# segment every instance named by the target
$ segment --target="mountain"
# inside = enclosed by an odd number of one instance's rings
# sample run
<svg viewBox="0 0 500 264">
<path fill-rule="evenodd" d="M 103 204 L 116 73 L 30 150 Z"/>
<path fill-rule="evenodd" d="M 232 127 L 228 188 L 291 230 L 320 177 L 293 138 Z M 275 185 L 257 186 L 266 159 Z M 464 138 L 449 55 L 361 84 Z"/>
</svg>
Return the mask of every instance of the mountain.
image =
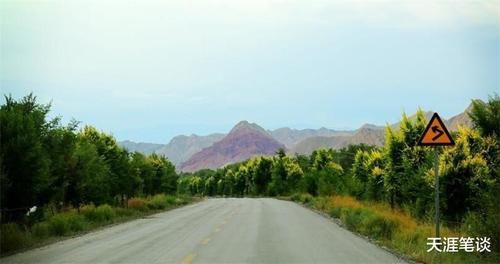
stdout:
<svg viewBox="0 0 500 264">
<path fill-rule="evenodd" d="M 226 135 L 219 133 L 216 133 L 205 136 L 201 136 L 193 134 L 189 136 L 181 135 L 172 138 L 168 144 L 163 146 L 156 151 L 156 153 L 165 155 L 171 161 L 177 166 L 190 158 L 194 154 L 222 139 Z"/>
<path fill-rule="evenodd" d="M 432 116 L 435 113 L 432 111 L 427 111 L 423 113 L 425 114 L 424 115 L 426 120 L 430 120 Z M 401 121 L 400 121 L 391 125 L 391 128 L 395 130 L 399 130 L 400 128 Z M 408 117 L 409 120 L 413 121 L 417 118 L 417 114 L 416 113 Z M 444 120 L 442 121 L 446 123 L 446 120 Z"/>
<path fill-rule="evenodd" d="M 167 145 L 144 143 L 136 143 L 129 141 L 123 141 L 118 143 L 131 151 L 138 151 L 148 154 L 154 152 L 165 155 L 180 169 L 186 171 L 192 171 L 203 168 L 216 168 L 230 163 L 244 160 L 255 155 L 268 155 L 272 154 L 281 147 L 288 149 L 288 153 L 292 154 L 296 153 L 307 154 L 318 148 L 331 148 L 338 149 L 353 144 L 361 143 L 378 146 L 382 146 L 384 142 L 384 127 L 371 124 L 365 124 L 356 130 L 350 131 L 335 130 L 326 128 L 314 129 L 294 129 L 285 127 L 274 130 L 266 130 L 256 124 L 241 121 L 227 134 L 218 133 L 205 136 L 192 135 L 188 136 L 182 135 L 174 137 Z M 467 113 L 471 109 L 470 105 L 465 111 L 447 120 L 443 120 L 450 131 L 455 131 L 460 126 L 470 127 L 472 123 Z M 428 121 L 434 112 L 428 110 L 425 114 Z M 398 131 L 400 122 L 389 126 Z M 411 115 L 409 119 L 415 119 L 416 115 Z"/>
<path fill-rule="evenodd" d="M 313 137 L 329 137 L 334 136 L 347 135 L 352 134 L 352 131 L 339 131 L 326 128 L 323 127 L 319 129 L 300 129 L 302 130 L 287 128 L 289 127 L 284 127 L 274 130 L 268 131 L 271 136 L 277 140 L 285 145 L 289 149 L 294 147 L 298 143 L 308 138 Z"/>
<path fill-rule="evenodd" d="M 459 125 L 460 126 L 471 127 L 472 125 L 472 121 L 470 117 L 469 116 L 470 111 L 471 111 L 473 104 L 471 103 L 466 109 L 465 111 L 459 114 L 454 116 L 446 121 L 445 124 L 449 130 L 453 130 L 451 131 L 458 130 Z M 477 102 L 484 104 L 483 100 L 476 99 Z"/>
<path fill-rule="evenodd" d="M 118 144 L 119 145 L 124 148 L 132 152 L 136 152 L 134 151 L 140 152 L 147 155 L 157 151 L 158 150 L 164 146 L 163 144 L 147 143 L 141 143 L 143 142 L 137 143 L 132 141 L 126 140 L 124 141 L 119 141 Z"/>
<path fill-rule="evenodd" d="M 245 160 L 253 156 L 260 155 L 271 155 L 281 148 L 285 148 L 285 146 L 276 140 L 265 130 L 256 124 L 245 121 L 241 121 L 221 140 L 195 154 L 185 162 L 181 164 L 180 169 L 183 171 L 194 171 L 205 168 L 217 168 L 229 164 Z"/>
<path fill-rule="evenodd" d="M 359 144 L 363 143 L 369 145 L 382 146 L 384 141 L 384 132 L 383 128 L 371 125 L 369 126 L 364 125 L 360 129 L 356 130 L 353 134 L 349 135 L 343 135 L 328 137 L 319 136 L 317 137 L 311 137 L 304 140 L 295 145 L 295 147 L 289 151 L 289 153 L 308 154 L 317 149 L 322 148 L 328 148 L 339 149 L 347 146 L 353 144 Z"/>
<path fill-rule="evenodd" d="M 353 144 L 360 144 L 362 143 L 370 145 L 381 146 L 384 144 L 384 127 L 370 124 L 365 124 L 354 133 L 335 136 L 322 136 L 310 137 L 303 140 L 290 149 L 289 153 L 309 154 L 314 150 L 320 148 L 331 148 L 338 149 Z M 472 105 L 470 105 L 464 112 L 454 116 L 447 120 L 443 120 L 445 124 L 450 131 L 455 131 L 460 126 L 470 127 L 473 123 L 467 113 L 471 109 Z M 430 120 L 434 112 L 428 111 L 424 113 L 427 120 Z M 399 130 L 400 122 L 390 125 L 393 130 Z M 409 116 L 410 121 L 416 119 L 416 114 Z"/>
</svg>

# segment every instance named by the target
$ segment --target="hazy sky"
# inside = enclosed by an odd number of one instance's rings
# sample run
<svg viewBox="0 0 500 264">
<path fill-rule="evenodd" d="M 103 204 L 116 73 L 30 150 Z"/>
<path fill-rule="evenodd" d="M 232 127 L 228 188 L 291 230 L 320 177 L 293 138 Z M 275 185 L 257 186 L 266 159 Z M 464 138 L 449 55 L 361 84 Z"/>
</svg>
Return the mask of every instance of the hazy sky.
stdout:
<svg viewBox="0 0 500 264">
<path fill-rule="evenodd" d="M 262 1 L 258 0 L 244 1 L 10 1 L 0 1 L 0 78 L 1 92 L 19 97 L 33 91 L 43 103 L 52 101 L 52 112 L 67 121 L 73 118 L 112 133 L 120 140 L 128 139 L 138 141 L 164 143 L 177 134 L 226 132 L 238 121 L 245 119 L 271 129 L 286 126 L 294 128 L 356 128 L 365 123 L 383 124 L 397 121 L 403 111 L 412 114 L 417 107 L 437 111 L 446 118 L 465 110 L 472 98 L 485 99 L 500 88 L 500 1 Z"/>
</svg>

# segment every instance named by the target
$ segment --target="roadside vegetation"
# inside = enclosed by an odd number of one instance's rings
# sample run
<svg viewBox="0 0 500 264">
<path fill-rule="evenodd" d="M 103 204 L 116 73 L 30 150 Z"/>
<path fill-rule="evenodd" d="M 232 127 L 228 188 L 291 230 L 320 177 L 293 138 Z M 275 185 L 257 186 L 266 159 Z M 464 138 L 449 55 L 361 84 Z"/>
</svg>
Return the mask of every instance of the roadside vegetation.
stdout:
<svg viewBox="0 0 500 264">
<path fill-rule="evenodd" d="M 350 196 L 330 196 L 314 197 L 309 194 L 295 194 L 289 197 L 292 201 L 300 203 L 308 207 L 321 212 L 339 221 L 341 225 L 350 230 L 368 238 L 375 243 L 385 247 L 394 252 L 405 257 L 419 262 L 428 263 L 498 263 L 498 255 L 493 254 L 469 253 L 460 252 L 456 253 L 447 253 L 428 252 L 427 237 L 435 237 L 435 224 L 430 222 L 420 221 L 402 210 L 398 209 L 393 209 L 386 203 L 364 201 L 360 201 Z M 447 227 L 441 228 L 441 237 L 459 237 L 466 236 L 465 231 L 459 228 Z"/>
<path fill-rule="evenodd" d="M 55 208 L 46 207 L 42 210 L 24 218 L 26 222 L 17 223 L 13 222 L 1 225 L 0 241 L 2 254 L 13 252 L 17 250 L 24 249 L 58 240 L 62 238 L 76 235 L 104 226 L 125 221 L 139 218 L 151 214 L 174 208 L 192 202 L 193 198 L 186 196 L 169 196 L 162 194 L 158 194 L 150 197 L 140 197 L 128 199 L 128 207 L 113 207 L 107 204 L 96 206 L 93 204 L 83 205 L 78 208 L 74 208 L 70 207 L 56 212 Z"/>
<path fill-rule="evenodd" d="M 189 202 L 190 198 L 183 196 L 177 196 L 177 185 L 178 175 L 173 164 L 164 157 L 153 154 L 146 156 L 137 152 L 131 153 L 119 146 L 113 136 L 87 125 L 82 127 L 75 120 L 64 126 L 59 118 L 48 119 L 50 105 L 39 104 L 31 94 L 19 100 L 8 96 L 0 109 L 0 208 L 1 217 L 0 254 L 26 247 L 51 237 L 69 235 L 111 223 L 136 217 Z"/>
<path fill-rule="evenodd" d="M 414 119 L 403 115 L 398 128 L 386 127 L 384 147 L 380 148 L 364 145 L 351 145 L 340 150 L 324 149 L 313 151 L 311 155 L 288 155 L 282 149 L 273 156 L 254 158 L 215 170 L 203 170 L 193 173 L 177 173 L 173 164 L 163 156 L 132 153 L 118 146 L 113 137 L 90 126 L 80 127 L 76 121 L 63 126 L 59 118 L 48 120 L 49 105 L 38 104 L 33 94 L 17 101 L 9 96 L 0 110 L 0 132 L 1 237 L 0 248 L 2 252 L 28 246 L 47 237 L 64 236 L 157 210 L 165 209 L 190 201 L 185 197 L 206 196 L 228 196 L 232 197 L 253 196 L 289 197 L 341 220 L 347 228 L 368 236 L 394 250 L 424 262 L 497 262 L 500 249 L 500 165 L 500 98 L 495 94 L 486 104 L 475 100 L 470 114 L 473 124 L 472 128 L 463 127 L 452 134 L 457 145 L 440 149 L 439 160 L 440 195 L 443 236 L 491 237 L 491 252 L 465 254 L 459 253 L 427 253 L 427 237 L 433 237 L 434 196 L 433 151 L 429 148 L 416 145 L 427 122 L 423 111 L 419 110 Z M 26 214 L 34 206 L 38 207 L 32 214 Z"/>
<path fill-rule="evenodd" d="M 469 237 L 490 237 L 492 251 L 479 254 L 445 253 L 433 254 L 425 252 L 428 237 L 433 237 L 434 205 L 433 149 L 426 147 L 418 146 L 417 143 L 427 123 L 424 112 L 419 110 L 414 118 L 409 118 L 404 113 L 398 128 L 386 127 L 385 145 L 381 148 L 363 145 L 352 145 L 339 150 L 323 149 L 313 151 L 311 155 L 287 156 L 283 150 L 272 157 L 260 157 L 214 170 L 204 170 L 180 176 L 178 188 L 181 193 L 214 196 L 292 196 L 296 201 L 298 196 L 309 201 L 312 206 L 342 220 L 348 228 L 382 241 L 389 247 L 423 262 L 457 261 L 464 257 L 464 262 L 498 262 L 500 249 L 500 170 L 500 146 L 499 142 L 500 120 L 500 98 L 496 94 L 486 103 L 474 101 L 470 115 L 473 124 L 472 128 L 462 127 L 452 134 L 457 145 L 439 149 L 440 204 L 443 229 L 442 237 L 451 234 Z"/>
</svg>

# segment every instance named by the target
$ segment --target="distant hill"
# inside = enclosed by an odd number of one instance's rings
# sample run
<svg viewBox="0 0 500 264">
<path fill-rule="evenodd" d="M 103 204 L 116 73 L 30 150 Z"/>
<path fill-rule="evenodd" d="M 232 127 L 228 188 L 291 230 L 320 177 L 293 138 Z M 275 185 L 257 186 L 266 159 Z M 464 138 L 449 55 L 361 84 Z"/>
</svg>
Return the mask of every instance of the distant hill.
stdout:
<svg viewBox="0 0 500 264">
<path fill-rule="evenodd" d="M 194 171 L 205 168 L 217 168 L 228 164 L 245 160 L 253 156 L 260 155 L 271 155 L 281 148 L 285 148 L 285 146 L 276 140 L 266 131 L 258 125 L 245 121 L 240 122 L 221 140 L 195 154 L 185 162 L 181 164 L 180 169 L 183 171 Z"/>
<path fill-rule="evenodd" d="M 231 163 L 244 160 L 254 155 L 271 155 L 278 149 L 282 147 L 287 149 L 287 153 L 294 154 L 294 153 L 307 154 L 318 148 L 331 148 L 338 149 L 349 145 L 362 143 L 381 147 L 384 143 L 384 127 L 371 124 L 365 124 L 358 129 L 349 131 L 324 128 L 316 129 L 294 129 L 285 127 L 274 130 L 266 130 L 256 124 L 243 121 L 235 126 L 228 134 L 217 133 L 204 136 L 192 135 L 188 136 L 182 135 L 174 137 L 168 144 L 135 143 L 130 141 L 123 141 L 118 143 L 131 151 L 138 151 L 147 154 L 154 152 L 165 155 L 180 169 L 186 171 L 192 171 L 204 168 L 216 168 Z M 451 132 L 457 130 L 459 126 L 470 127 L 472 123 L 467 113 L 471 109 L 470 105 L 465 111 L 448 119 L 443 120 Z M 432 111 L 426 111 L 425 115 L 428 121 L 433 113 Z M 395 130 L 399 129 L 400 122 L 390 125 Z M 410 119 L 414 119 L 416 115 L 409 116 Z"/>
<path fill-rule="evenodd" d="M 426 120 L 430 120 L 432 116 L 435 113 L 432 111 L 427 111 L 423 113 L 425 114 L 424 115 Z M 401 122 L 400 121 L 391 125 L 391 128 L 397 130 L 399 130 Z M 416 113 L 408 117 L 408 119 L 413 121 L 414 120 L 416 119 Z M 446 122 L 445 120 L 442 121 Z"/>
<path fill-rule="evenodd" d="M 345 135 L 325 137 L 326 136 L 310 137 L 298 143 L 293 148 L 289 149 L 289 153 L 310 154 L 313 150 L 321 148 L 331 148 L 338 149 L 353 144 L 358 144 L 362 143 L 377 146 L 382 146 L 384 143 L 384 127 L 370 124 L 366 124 L 353 133 Z M 455 131 L 460 126 L 470 127 L 472 124 L 471 120 L 467 113 L 471 109 L 470 105 L 465 111 L 448 119 L 443 120 L 445 124 L 450 131 Z M 426 119 L 430 120 L 434 112 L 428 110 L 425 114 Z M 400 126 L 400 122 L 391 125 L 391 129 L 398 130 Z M 416 114 L 409 116 L 410 121 L 416 119 Z"/>
<path fill-rule="evenodd" d="M 221 140 L 225 135 L 220 133 L 216 133 L 205 136 L 200 136 L 193 134 L 189 136 L 181 135 L 172 138 L 168 144 L 163 146 L 157 150 L 157 153 L 165 155 L 171 161 L 177 166 L 189 159 L 192 155 L 202 150 L 203 149 L 212 145 L 216 142 Z"/>
<path fill-rule="evenodd" d="M 328 137 L 335 136 L 348 135 L 354 133 L 351 131 L 339 131 L 322 127 L 323 128 L 317 129 L 292 129 L 287 127 L 283 127 L 275 130 L 268 131 L 275 139 L 283 144 L 288 148 L 292 148 L 298 143 L 308 138 L 315 137 Z"/>
<path fill-rule="evenodd" d="M 384 128 L 363 126 L 359 129 L 355 131 L 352 135 L 344 135 L 328 137 L 311 137 L 304 140 L 298 143 L 294 148 L 289 151 L 289 153 L 308 154 L 317 149 L 322 148 L 328 148 L 339 149 L 347 146 L 353 144 L 359 144 L 363 143 L 369 145 L 382 146 L 384 139 Z"/>
<path fill-rule="evenodd" d="M 453 130 L 457 130 L 459 126 L 471 127 L 472 125 L 472 121 L 468 114 L 469 114 L 472 108 L 472 102 L 466 109 L 464 112 L 454 116 L 445 122 L 448 129 Z M 483 104 L 485 103 L 481 100 L 477 99 L 474 101 L 477 101 Z"/>
<path fill-rule="evenodd" d="M 143 153 L 147 155 L 157 151 L 158 150 L 164 146 L 163 144 L 147 143 L 141 143 L 143 142 L 137 143 L 132 141 L 126 140 L 125 141 L 121 141 L 117 142 L 118 144 L 119 145 L 128 150 L 131 152 L 139 152 Z"/>
</svg>

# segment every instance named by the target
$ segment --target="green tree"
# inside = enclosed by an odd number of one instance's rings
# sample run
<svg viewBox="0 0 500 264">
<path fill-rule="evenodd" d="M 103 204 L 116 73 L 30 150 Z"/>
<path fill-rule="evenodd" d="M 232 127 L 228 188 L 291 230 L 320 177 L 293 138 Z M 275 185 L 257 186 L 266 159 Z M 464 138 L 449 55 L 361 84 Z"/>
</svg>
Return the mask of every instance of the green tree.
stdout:
<svg viewBox="0 0 500 264">
<path fill-rule="evenodd" d="M 2 211 L 9 208 L 10 216 L 15 220 L 23 216 L 26 208 L 36 205 L 40 205 L 38 202 L 44 200 L 42 195 L 50 185 L 50 160 L 44 147 L 44 139 L 49 131 L 49 126 L 46 117 L 51 105 L 46 105 L 38 104 L 34 95 L 31 94 L 18 101 L 9 96 L 5 97 L 6 103 L 0 107 L 0 141 L 1 149 L 0 156 L 2 168 L 0 170 L 2 182 L 1 191 L 2 195 L 1 200 L 1 205 Z M 5 213 L 1 217 L 9 217 Z"/>
<path fill-rule="evenodd" d="M 469 114 L 473 124 L 474 128 L 478 129 L 482 136 L 488 136 L 499 137 L 500 125 L 500 98 L 496 93 L 494 96 L 490 96 L 488 102 L 484 103 L 479 100 L 472 100 L 472 108 Z"/>
<path fill-rule="evenodd" d="M 324 196 L 335 194 L 340 194 L 344 192 L 345 188 L 345 183 L 342 179 L 343 175 L 343 171 L 342 167 L 338 164 L 332 161 L 333 162 L 329 162 L 325 168 L 319 172 L 319 180 L 318 189 L 319 195 L 326 195 Z"/>
</svg>

